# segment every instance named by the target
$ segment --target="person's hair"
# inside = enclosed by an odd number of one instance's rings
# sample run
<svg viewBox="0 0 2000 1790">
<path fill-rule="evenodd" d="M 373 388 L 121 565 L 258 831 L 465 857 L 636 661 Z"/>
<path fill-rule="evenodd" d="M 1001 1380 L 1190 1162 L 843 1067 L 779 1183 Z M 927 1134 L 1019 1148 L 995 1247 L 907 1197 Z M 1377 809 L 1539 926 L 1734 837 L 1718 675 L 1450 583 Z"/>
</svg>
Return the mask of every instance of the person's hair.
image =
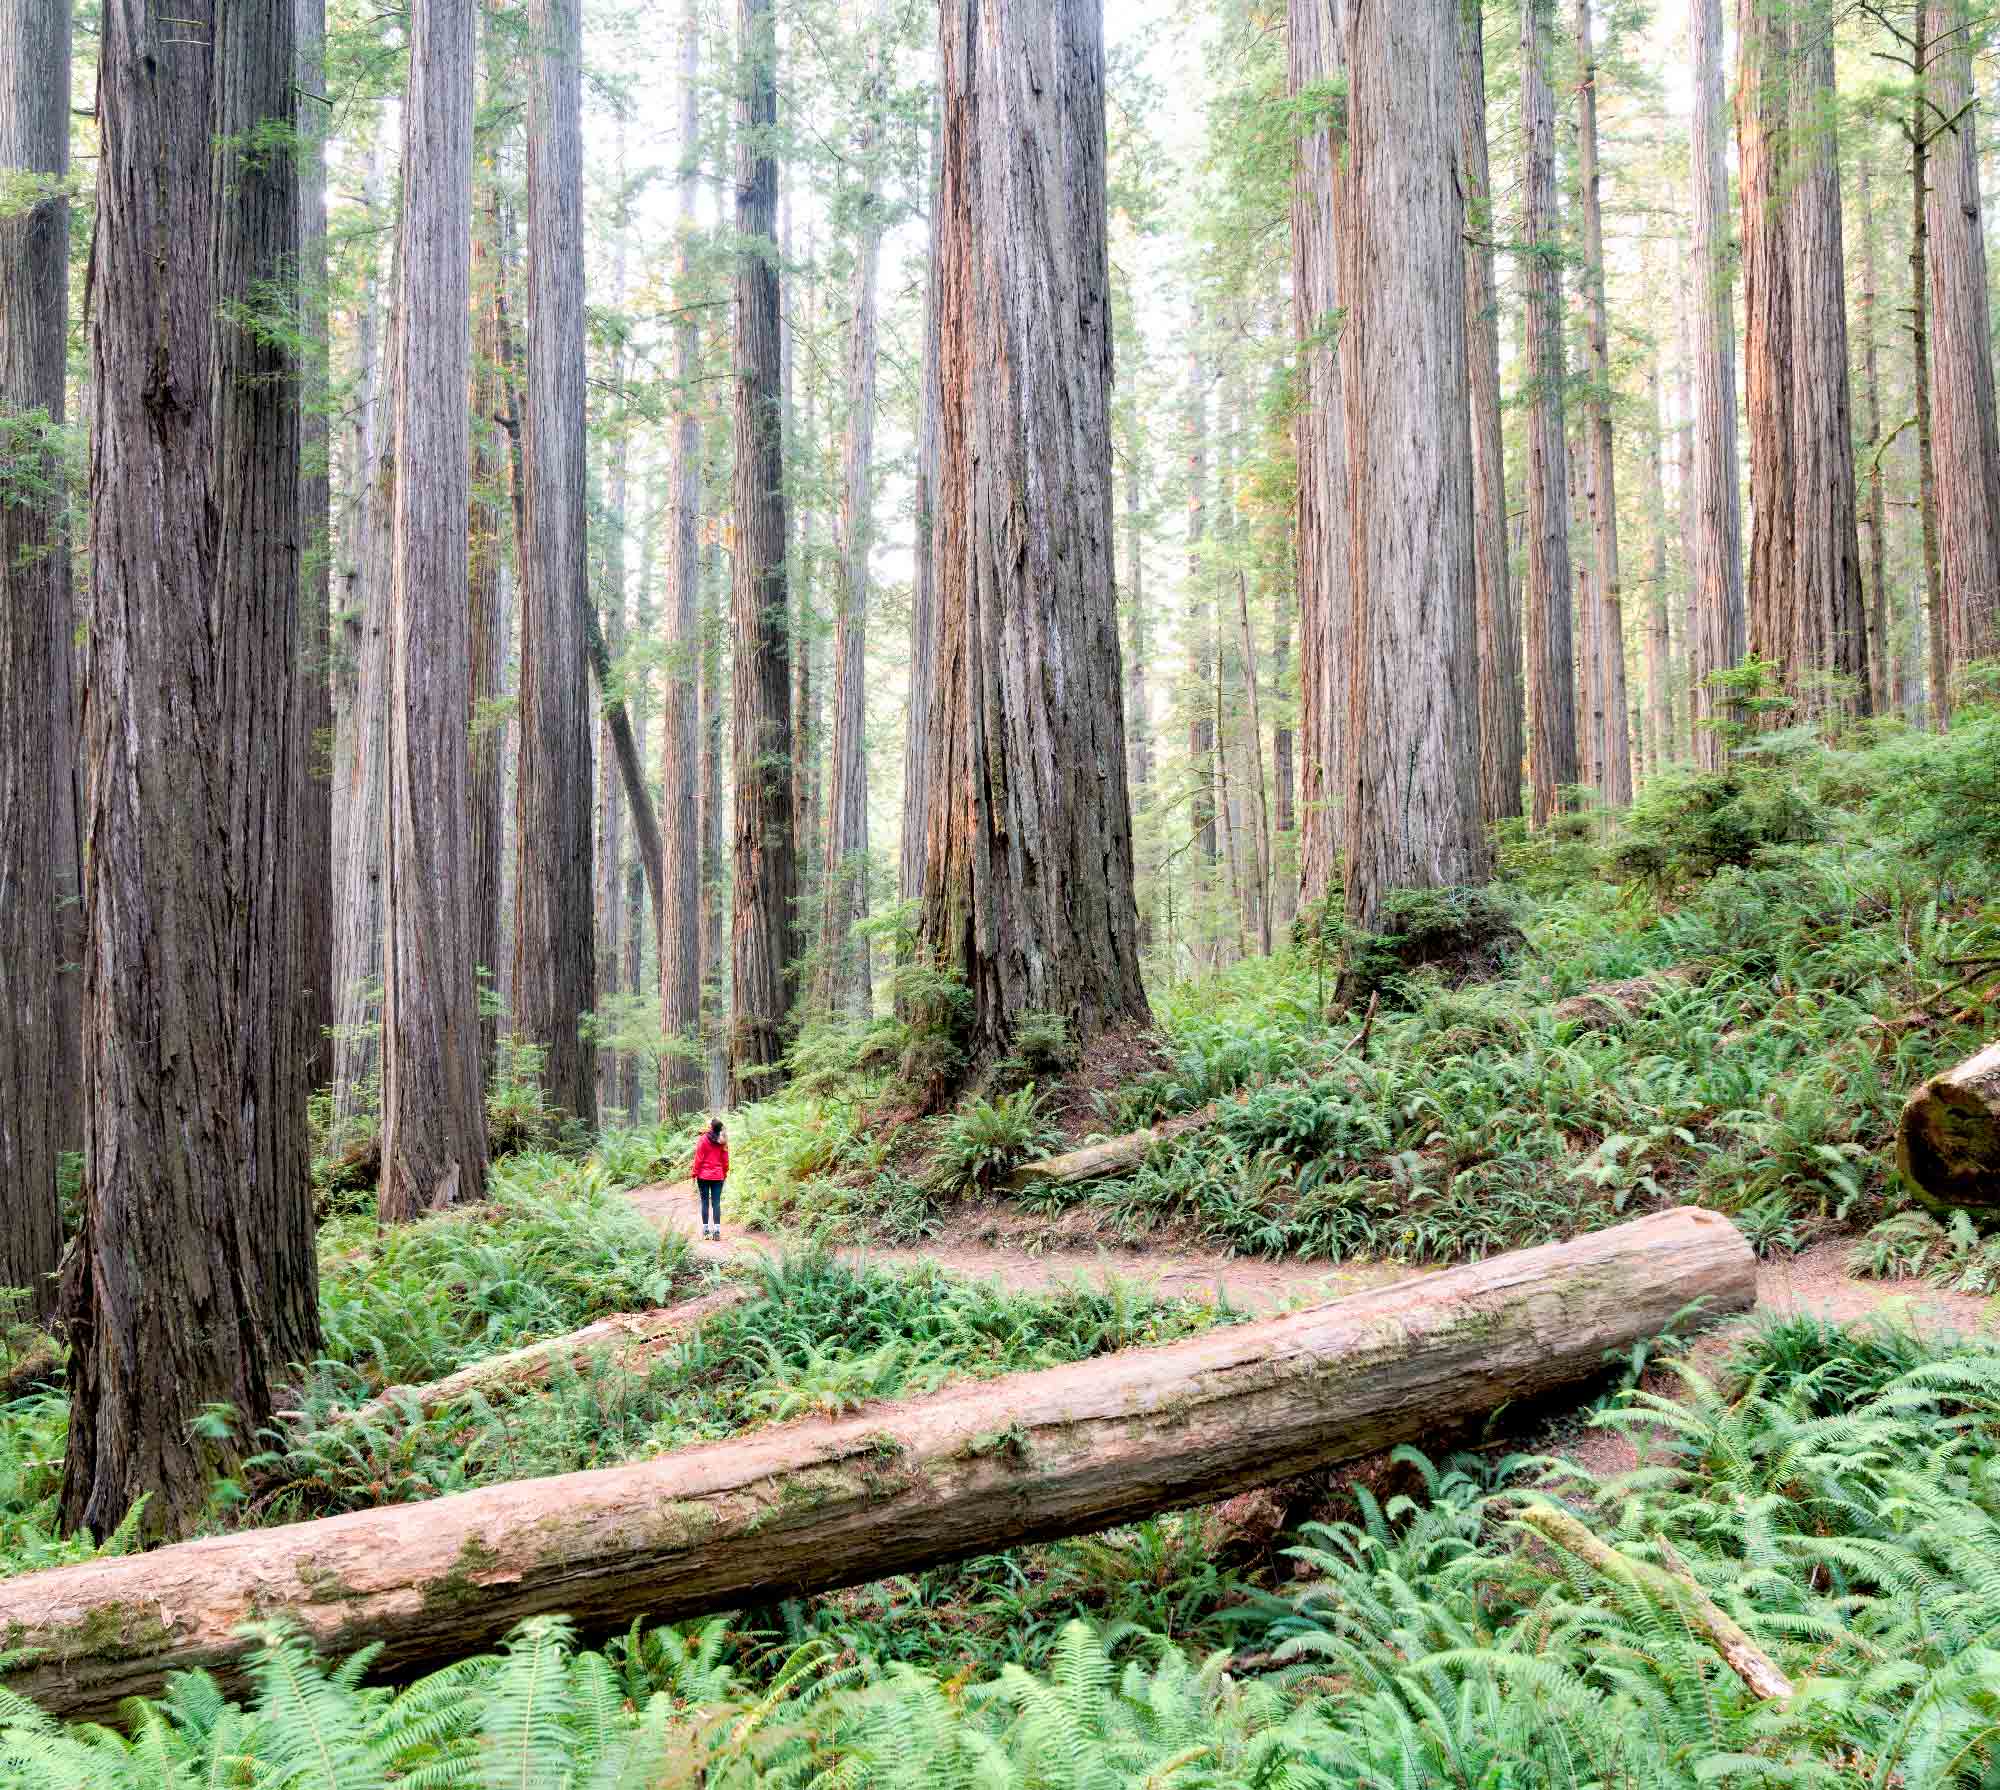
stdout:
<svg viewBox="0 0 2000 1790">
<path fill-rule="evenodd" d="M 723 1130 L 723 1122 L 719 1117 L 711 1120 L 708 1130 L 708 1134 L 711 1140 L 719 1140 Z"/>
</svg>

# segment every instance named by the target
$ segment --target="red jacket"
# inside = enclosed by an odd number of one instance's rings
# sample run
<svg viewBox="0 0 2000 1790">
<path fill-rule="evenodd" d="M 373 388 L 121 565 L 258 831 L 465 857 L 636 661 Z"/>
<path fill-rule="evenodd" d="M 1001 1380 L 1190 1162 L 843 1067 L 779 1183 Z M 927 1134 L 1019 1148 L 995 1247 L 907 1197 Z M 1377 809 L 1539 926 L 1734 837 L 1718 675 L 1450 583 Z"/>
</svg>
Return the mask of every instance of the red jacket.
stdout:
<svg viewBox="0 0 2000 1790">
<path fill-rule="evenodd" d="M 696 1144 L 693 1163 L 693 1177 L 698 1180 L 721 1181 L 727 1178 L 729 1163 L 727 1147 L 704 1132 Z"/>
</svg>

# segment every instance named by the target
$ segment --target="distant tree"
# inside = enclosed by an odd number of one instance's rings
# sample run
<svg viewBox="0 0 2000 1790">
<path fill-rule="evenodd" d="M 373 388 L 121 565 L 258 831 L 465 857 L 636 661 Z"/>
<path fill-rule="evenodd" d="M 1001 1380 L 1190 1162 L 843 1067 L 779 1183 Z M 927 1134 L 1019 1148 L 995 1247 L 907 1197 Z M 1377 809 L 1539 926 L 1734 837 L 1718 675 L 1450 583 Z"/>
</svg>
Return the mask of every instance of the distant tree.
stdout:
<svg viewBox="0 0 2000 1790">
<path fill-rule="evenodd" d="M 296 124 L 293 0 L 187 1 L 173 55 L 159 55 L 152 18 L 120 0 L 104 10 L 99 73 L 98 231 L 92 265 L 93 428 L 89 758 L 87 1161 L 83 1226 L 65 1280 L 71 1410 L 61 1509 L 65 1527 L 106 1536 L 143 1496 L 146 1536 L 184 1535 L 206 1511 L 214 1470 L 231 1468 L 271 1414 L 283 1376 L 318 1352 L 319 1324 L 307 1139 L 297 819 L 306 784 L 300 748 L 299 401 L 287 330 L 262 327 L 260 315 L 296 272 L 298 163 L 257 147 Z"/>
</svg>

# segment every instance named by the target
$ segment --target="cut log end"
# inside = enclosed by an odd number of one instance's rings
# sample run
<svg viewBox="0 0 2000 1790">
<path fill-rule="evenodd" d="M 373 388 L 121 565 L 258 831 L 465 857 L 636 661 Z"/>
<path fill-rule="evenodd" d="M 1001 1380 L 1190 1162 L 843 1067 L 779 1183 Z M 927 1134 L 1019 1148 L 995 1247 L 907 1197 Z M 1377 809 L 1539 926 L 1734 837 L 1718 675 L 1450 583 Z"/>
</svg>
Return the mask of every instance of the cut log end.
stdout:
<svg viewBox="0 0 2000 1790">
<path fill-rule="evenodd" d="M 1897 1162 L 1902 1179 L 1927 1204 L 1942 1209 L 2000 1210 L 2000 1043 L 1994 1043 L 1976 1055 L 1929 1078 L 1914 1091 L 1904 1106 L 1898 1129 Z"/>
</svg>

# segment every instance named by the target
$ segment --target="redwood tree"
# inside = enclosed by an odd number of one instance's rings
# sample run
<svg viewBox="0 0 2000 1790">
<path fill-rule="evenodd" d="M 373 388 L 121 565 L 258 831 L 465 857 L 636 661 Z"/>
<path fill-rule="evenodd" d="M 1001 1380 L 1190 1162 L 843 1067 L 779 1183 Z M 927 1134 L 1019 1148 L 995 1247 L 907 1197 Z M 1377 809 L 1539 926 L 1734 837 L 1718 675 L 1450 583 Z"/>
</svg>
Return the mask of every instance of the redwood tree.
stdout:
<svg viewBox="0 0 2000 1790">
<path fill-rule="evenodd" d="M 1930 179 L 1925 227 L 1930 295 L 1930 413 L 1948 675 L 1956 676 L 1971 661 L 2000 653 L 2000 424 L 1997 420 L 1972 68 L 1972 25 L 1966 0 L 1927 0 L 1926 38 L 1932 49 L 1924 87 L 1936 132 L 1929 147 Z"/>
<path fill-rule="evenodd" d="M 772 0 L 738 0 L 739 50 L 744 72 L 738 139 L 734 505 L 737 531 L 732 598 L 733 635 L 734 908 L 729 1059 L 732 1099 L 740 1100 L 759 1092 L 785 1049 L 796 949 L 798 878 L 791 703 L 780 300 L 776 228 L 776 74 Z"/>
<path fill-rule="evenodd" d="M 1349 302 L 1341 365 L 1347 435 L 1351 571 L 1348 704 L 1344 735 L 1341 835 L 1347 918 L 1372 929 L 1390 890 L 1472 884 L 1487 868 L 1478 783 L 1477 604 L 1463 243 L 1464 217 L 1458 178 L 1459 0 L 1414 0 L 1393 8 L 1354 7 L 1342 20 L 1349 93 L 1340 285 Z"/>
<path fill-rule="evenodd" d="M 1564 428 L 1560 225 L 1556 207 L 1554 103 L 1548 77 L 1545 0 L 1521 0 L 1520 26 L 1524 146 L 1522 271 L 1525 285 L 1527 418 L 1526 493 L 1527 580 L 1524 600 L 1527 616 L 1533 825 L 1547 826 L 1580 776 L 1573 668 L 1568 523 L 1568 456 Z"/>
<path fill-rule="evenodd" d="M 1109 403 L 1112 357 L 1105 209 L 1104 62 L 1100 0 L 949 0 L 941 16 L 944 160 L 936 213 L 937 323 L 943 394 L 934 553 L 937 588 L 936 678 L 927 717 L 932 771 L 920 944 L 929 963 L 962 976 L 971 998 L 961 1042 L 970 1067 L 1004 1056 L 1023 1013 L 1061 1014 L 1075 1042 L 1148 1015 L 1138 964 L 1121 664 L 1112 577 L 1113 531 Z"/>
<path fill-rule="evenodd" d="M 528 104 L 526 405 L 524 409 L 525 529 L 521 557 L 522 608 L 514 997 L 516 1029 L 545 1052 L 542 1084 L 552 1105 L 592 1125 L 596 1117 L 595 1048 L 581 1028 L 595 996 L 590 711 L 586 649 L 585 422 L 586 377 L 583 257 L 580 0 L 531 0 L 528 23 L 537 48 Z"/>
<path fill-rule="evenodd" d="M 472 897 L 469 738 L 472 690 L 468 542 L 471 438 L 466 396 L 471 365 L 471 215 L 476 18 L 473 0 L 428 0 L 412 14 L 410 84 L 404 108 L 404 228 L 396 416 L 398 480 L 395 508 L 390 697 L 380 1217 L 395 1222 L 483 1194 L 486 1154 Z"/>
<path fill-rule="evenodd" d="M 147 1535 L 184 1534 L 206 1510 L 211 1470 L 232 1465 L 271 1412 L 280 1380 L 319 1343 L 308 1152 L 297 819 L 305 788 L 299 724 L 298 398 L 284 329 L 263 327 L 260 311 L 294 274 L 298 227 L 295 159 L 255 148 L 294 126 L 293 0 L 187 1 L 170 46 L 135 0 L 105 7 L 99 74 L 98 230 L 92 265 L 93 424 L 89 762 L 87 1155 L 84 1222 L 65 1282 L 72 1406 L 62 1502 L 64 1526 L 107 1535 L 143 1495 Z M 225 1434 L 195 1420 L 219 1404 L 231 1410 Z"/>
<path fill-rule="evenodd" d="M 36 1316 L 48 1315 L 62 1237 L 55 1179 L 76 1073 L 61 1045 L 63 1008 L 75 991 L 64 987 L 59 865 L 76 863 L 73 718 L 69 711 L 72 624 L 60 430 L 64 414 L 68 249 L 67 175 L 70 24 L 68 0 L 0 0 L 0 171 L 37 180 L 37 188 L 0 212 L 0 508 L 0 1185 L 7 1189 L 5 1218 L 0 1221 L 0 1285 L 28 1290 Z"/>
</svg>

